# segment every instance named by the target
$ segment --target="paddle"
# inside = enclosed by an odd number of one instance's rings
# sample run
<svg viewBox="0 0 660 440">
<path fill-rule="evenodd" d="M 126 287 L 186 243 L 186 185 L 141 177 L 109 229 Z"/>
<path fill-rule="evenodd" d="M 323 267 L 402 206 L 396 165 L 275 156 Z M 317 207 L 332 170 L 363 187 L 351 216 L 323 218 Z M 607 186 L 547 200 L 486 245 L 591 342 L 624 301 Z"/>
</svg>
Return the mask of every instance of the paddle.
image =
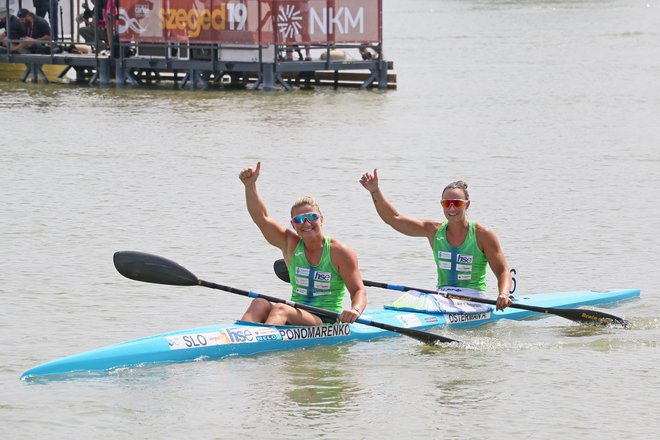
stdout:
<svg viewBox="0 0 660 440">
<path fill-rule="evenodd" d="M 119 273 L 128 278 L 139 281 L 161 284 L 187 286 L 198 285 L 210 288 L 217 289 L 253 298 L 262 298 L 274 303 L 283 303 L 295 308 L 305 310 L 318 316 L 335 319 L 341 315 L 335 312 L 315 307 L 257 293 L 250 291 L 246 291 L 198 279 L 195 275 L 175 262 L 156 255 L 132 251 L 121 251 L 115 253 L 113 257 L 114 264 Z M 358 318 L 356 322 L 369 326 L 375 327 L 409 336 L 427 344 L 459 342 L 455 340 L 435 334 L 414 329 L 409 329 L 372 321 L 364 318 Z"/>
<path fill-rule="evenodd" d="M 626 328 L 632 324 L 629 321 L 603 312 L 584 309 L 576 309 L 543 307 L 514 303 L 508 307 L 548 314 L 552 314 L 581 323 L 608 325 L 620 325 Z M 406 291 L 413 290 L 424 293 L 438 294 L 447 298 L 452 299 L 495 305 L 497 304 L 495 300 L 488 299 L 435 291 L 385 283 L 363 280 L 365 286 L 375 287 L 401 291 Z M 289 283 L 289 276 L 287 266 L 282 258 L 274 262 L 274 270 L 279 279 Z"/>
</svg>

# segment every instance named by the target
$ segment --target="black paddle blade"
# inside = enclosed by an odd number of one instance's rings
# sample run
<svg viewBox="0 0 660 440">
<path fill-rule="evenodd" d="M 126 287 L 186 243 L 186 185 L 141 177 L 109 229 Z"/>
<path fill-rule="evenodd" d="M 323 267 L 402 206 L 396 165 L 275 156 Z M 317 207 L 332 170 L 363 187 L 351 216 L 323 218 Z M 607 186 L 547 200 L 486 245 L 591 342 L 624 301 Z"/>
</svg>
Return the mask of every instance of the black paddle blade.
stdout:
<svg viewBox="0 0 660 440">
<path fill-rule="evenodd" d="M 572 319 L 578 322 L 595 325 L 616 325 L 624 327 L 628 327 L 633 326 L 631 322 L 619 317 L 609 314 L 603 312 L 585 309 L 574 309 L 572 312 Z"/>
<path fill-rule="evenodd" d="M 274 262 L 273 268 L 275 273 L 279 279 L 288 283 L 290 282 L 290 279 L 287 266 L 284 260 L 285 259 L 279 259 Z"/>
<path fill-rule="evenodd" d="M 413 329 L 404 329 L 407 331 L 404 334 L 428 345 L 435 345 L 443 343 L 461 343 L 459 341 L 446 337 L 432 333 Z"/>
<path fill-rule="evenodd" d="M 198 284 L 198 280 L 196 276 L 185 268 L 174 262 L 165 258 L 151 254 L 133 251 L 119 251 L 114 254 L 113 258 L 114 264 L 119 273 L 126 277 L 134 280 L 152 283 L 171 285 L 189 286 Z"/>
</svg>

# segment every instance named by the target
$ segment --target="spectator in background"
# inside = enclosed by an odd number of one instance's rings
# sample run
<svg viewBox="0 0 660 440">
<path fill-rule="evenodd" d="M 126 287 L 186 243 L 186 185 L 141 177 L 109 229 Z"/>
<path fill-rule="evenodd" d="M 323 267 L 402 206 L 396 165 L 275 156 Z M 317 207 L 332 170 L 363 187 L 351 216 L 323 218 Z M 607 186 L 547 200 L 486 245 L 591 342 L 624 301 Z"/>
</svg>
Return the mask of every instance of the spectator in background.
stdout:
<svg viewBox="0 0 660 440">
<path fill-rule="evenodd" d="M 19 19 L 19 18 L 14 15 L 12 10 L 7 10 L 6 6 L 3 3 L 0 7 L 0 29 L 6 29 L 6 32 L 0 35 L 0 53 L 7 53 L 8 47 L 10 48 L 11 53 L 17 53 L 20 49 L 18 41 L 26 36 L 26 31 L 24 26 Z M 12 40 L 11 42 L 6 40 Z"/>
<path fill-rule="evenodd" d="M 59 0 L 33 0 L 33 4 L 35 8 L 35 15 L 39 17 L 45 18 L 45 15 L 48 14 L 51 28 L 52 32 L 51 33 L 53 40 L 58 40 L 59 34 L 59 26 L 58 19 L 59 15 L 58 11 L 59 7 Z"/>
<path fill-rule="evenodd" d="M 21 43 L 17 45 L 18 53 L 28 53 L 45 54 L 50 53 L 50 48 L 46 45 L 37 43 L 34 41 L 51 41 L 51 36 L 50 34 L 51 30 L 49 24 L 44 18 L 36 16 L 34 13 L 26 9 L 22 9 L 18 11 L 17 16 L 25 28 L 26 36 L 22 38 Z"/>
<path fill-rule="evenodd" d="M 75 19 L 79 24 L 83 24 L 85 25 L 79 28 L 79 34 L 86 42 L 92 44 L 92 49 L 96 50 L 97 37 L 98 39 L 98 50 L 104 50 L 107 48 L 108 36 L 104 19 L 104 10 L 106 6 L 106 0 L 91 0 L 94 8 L 90 10 L 86 0 L 83 5 L 84 12 Z"/>
</svg>

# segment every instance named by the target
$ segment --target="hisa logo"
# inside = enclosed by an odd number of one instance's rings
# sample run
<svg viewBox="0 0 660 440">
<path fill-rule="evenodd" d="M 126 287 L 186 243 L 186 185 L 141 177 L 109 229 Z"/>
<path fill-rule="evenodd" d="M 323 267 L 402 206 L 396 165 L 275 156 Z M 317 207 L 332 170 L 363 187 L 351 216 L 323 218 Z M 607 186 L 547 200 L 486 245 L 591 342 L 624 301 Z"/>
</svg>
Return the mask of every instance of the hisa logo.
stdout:
<svg viewBox="0 0 660 440">
<path fill-rule="evenodd" d="M 287 5 L 279 9 L 278 16 L 278 27 L 281 34 L 287 39 L 299 34 L 302 27 L 302 19 L 301 12 L 292 5 Z"/>
</svg>

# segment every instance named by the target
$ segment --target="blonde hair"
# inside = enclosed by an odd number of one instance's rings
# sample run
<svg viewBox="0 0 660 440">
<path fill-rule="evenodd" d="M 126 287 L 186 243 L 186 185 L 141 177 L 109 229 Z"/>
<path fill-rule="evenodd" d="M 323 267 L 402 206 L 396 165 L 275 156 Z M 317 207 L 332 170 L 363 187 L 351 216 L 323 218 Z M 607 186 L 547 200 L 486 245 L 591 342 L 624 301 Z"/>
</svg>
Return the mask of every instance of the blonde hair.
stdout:
<svg viewBox="0 0 660 440">
<path fill-rule="evenodd" d="M 444 189 L 442 193 L 444 196 L 444 192 L 450 189 L 459 189 L 463 191 L 464 192 L 465 200 L 469 200 L 469 195 L 467 190 L 468 186 L 467 182 L 466 182 L 462 180 L 458 180 L 456 181 L 451 183 L 447 185 Z"/>
<path fill-rule="evenodd" d="M 310 196 L 303 196 L 299 198 L 293 203 L 293 204 L 291 208 L 291 215 L 293 215 L 293 210 L 301 206 L 308 205 L 317 210 L 320 215 L 322 215 L 320 208 L 316 201 Z"/>
</svg>

